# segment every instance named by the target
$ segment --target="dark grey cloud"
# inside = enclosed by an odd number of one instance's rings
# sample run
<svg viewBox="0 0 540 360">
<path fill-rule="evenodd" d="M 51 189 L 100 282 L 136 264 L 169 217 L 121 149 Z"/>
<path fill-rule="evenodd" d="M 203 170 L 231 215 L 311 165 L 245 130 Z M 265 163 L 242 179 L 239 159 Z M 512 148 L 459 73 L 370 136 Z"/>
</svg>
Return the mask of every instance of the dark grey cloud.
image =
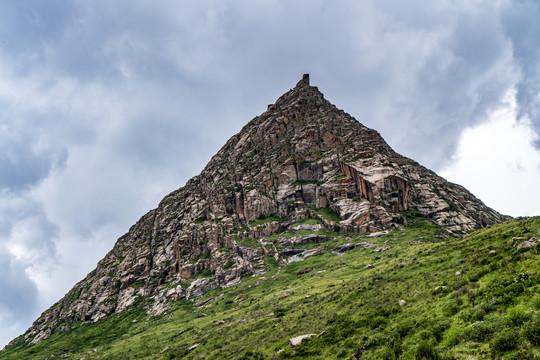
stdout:
<svg viewBox="0 0 540 360">
<path fill-rule="evenodd" d="M 40 307 L 39 300 L 39 294 L 36 285 L 29 279 L 25 276 L 24 267 L 16 263 L 8 253 L 7 255 L 1 247 L 0 250 L 0 320 L 1 325 L 0 330 L 0 347 L 2 347 L 9 341 L 19 334 L 24 333 L 29 323 L 31 323 L 39 313 Z"/>
<path fill-rule="evenodd" d="M 67 155 L 66 151 L 56 151 L 39 153 L 35 153 L 31 148 L 31 144 L 26 143 L 30 139 L 26 139 L 17 144 L 3 142 L 0 146 L 0 189 L 8 189 L 12 191 L 20 191 L 37 184 L 41 180 L 47 177 L 52 169 L 61 167 L 65 162 Z"/>
<path fill-rule="evenodd" d="M 540 17 L 540 4 L 535 1 L 523 0 L 505 4 L 504 9 L 501 14 L 503 29 L 512 42 L 512 47 L 514 58 L 521 72 L 520 78 L 517 84 L 517 97 L 519 113 L 519 117 L 526 117 L 531 120 L 536 131 L 540 134 L 540 24 L 538 20 Z M 540 147 L 540 142 L 537 142 L 536 146 Z"/>
<path fill-rule="evenodd" d="M 9 0 L 2 3 L 2 22 L 0 26 L 0 46 L 2 50 L 9 53 L 16 65 L 14 69 L 18 75 L 24 76 L 33 71 L 37 61 L 44 62 L 48 56 L 45 43 L 53 42 L 62 37 L 68 23 L 74 20 L 74 4 L 56 0 L 45 2 L 31 0 L 22 2 Z"/>
<path fill-rule="evenodd" d="M 36 285 L 29 279 L 25 276 L 24 267 L 17 263 L 10 255 L 0 251 L 0 266 L 2 270 L 2 275 L 0 278 L 0 304 L 0 314 L 9 314 L 12 319 L 30 312 L 29 317 L 35 316 L 36 311 L 38 308 L 38 293 Z M 27 318 L 26 321 L 31 320 Z"/>
<path fill-rule="evenodd" d="M 50 113 L 41 115 L 27 110 L 27 104 L 23 102 L 16 104 L 17 100 L 13 98 L 2 98 L 0 110 L 0 190 L 19 191 L 27 190 L 30 186 L 34 186 L 49 175 L 52 170 L 62 168 L 67 158 L 67 150 L 59 141 L 52 143 L 43 141 L 49 131 L 49 126 L 58 120 L 57 111 L 49 108 Z M 3 85 L 9 91 L 12 84 L 8 82 Z"/>
<path fill-rule="evenodd" d="M 41 204 L 37 202 L 27 195 L 20 196 L 16 193 L 11 193 L 5 190 L 0 192 L 0 212 L 2 215 L 0 218 L 0 249 L 4 250 L 4 254 L 8 252 L 12 254 L 19 264 L 32 264 L 33 261 L 54 260 L 56 256 L 55 240 L 58 235 L 58 227 L 48 219 Z"/>
<path fill-rule="evenodd" d="M 19 334 L 22 334 L 43 309 L 44 301 L 34 277 L 39 271 L 46 271 L 48 267 L 56 261 L 56 249 L 54 241 L 58 234 L 56 226 L 48 220 L 39 205 L 26 197 L 22 197 L 2 189 L 0 193 L 0 324 L 0 347 Z"/>
</svg>

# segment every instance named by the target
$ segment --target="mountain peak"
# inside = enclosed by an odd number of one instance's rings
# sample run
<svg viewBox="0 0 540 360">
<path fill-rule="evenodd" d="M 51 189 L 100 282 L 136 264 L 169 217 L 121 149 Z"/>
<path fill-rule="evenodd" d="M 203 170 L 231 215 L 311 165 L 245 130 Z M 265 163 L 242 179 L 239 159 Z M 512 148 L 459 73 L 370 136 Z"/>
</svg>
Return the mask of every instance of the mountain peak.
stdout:
<svg viewBox="0 0 540 360">
<path fill-rule="evenodd" d="M 451 184 L 417 163 L 394 152 L 379 133 L 362 125 L 355 119 L 326 100 L 318 88 L 311 85 L 307 73 L 293 89 L 284 94 L 264 112 L 246 124 L 238 134 L 234 135 L 210 161 L 201 173 L 163 199 L 157 208 L 145 214 L 98 264 L 97 268 L 78 284 L 59 302 L 42 314 L 25 335 L 26 341 L 37 342 L 78 322 L 95 322 L 111 314 L 123 311 L 138 303 L 139 297 L 152 298 L 145 305 L 149 314 L 163 314 L 174 300 L 199 297 L 206 290 L 238 283 L 247 273 L 263 273 L 267 256 L 283 262 L 299 251 L 295 245 L 312 242 L 323 242 L 340 233 L 356 234 L 395 228 L 407 223 L 411 217 L 421 217 L 446 230 L 449 237 L 502 221 L 504 217 L 488 207 L 459 185 Z M 311 233 L 307 239 L 296 233 L 299 229 Z M 307 221 L 306 225 L 300 228 L 294 224 Z"/>
<path fill-rule="evenodd" d="M 304 74 L 302 78 L 297 84 L 296 86 L 297 88 L 302 87 L 306 87 L 310 86 L 310 75 L 308 74 Z"/>
<path fill-rule="evenodd" d="M 297 83 L 295 87 L 281 96 L 275 103 L 268 106 L 268 110 L 273 110 L 282 108 L 285 109 L 291 107 L 293 107 L 300 111 L 304 108 L 325 106 L 334 108 L 334 105 L 325 99 L 323 95 L 316 86 L 310 86 L 310 78 L 309 74 L 304 74 L 301 80 Z"/>
</svg>

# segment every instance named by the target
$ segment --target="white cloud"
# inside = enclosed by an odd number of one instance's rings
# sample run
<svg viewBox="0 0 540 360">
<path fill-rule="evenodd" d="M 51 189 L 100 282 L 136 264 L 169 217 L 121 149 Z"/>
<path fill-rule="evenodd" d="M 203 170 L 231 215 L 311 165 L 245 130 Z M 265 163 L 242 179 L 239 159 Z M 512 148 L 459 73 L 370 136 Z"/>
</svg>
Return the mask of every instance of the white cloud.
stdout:
<svg viewBox="0 0 540 360">
<path fill-rule="evenodd" d="M 531 122 L 526 119 L 517 120 L 517 107 L 515 99 L 515 91 L 507 95 L 506 101 L 501 107 L 493 111 L 485 123 L 465 130 L 460 139 L 456 153 L 452 158 L 451 164 L 439 173 L 449 180 L 463 185 L 481 199 L 489 206 L 500 212 L 513 216 L 525 216 L 540 215 L 540 207 L 535 199 L 540 199 L 540 151 L 533 146 L 537 136 L 531 126 Z"/>
</svg>

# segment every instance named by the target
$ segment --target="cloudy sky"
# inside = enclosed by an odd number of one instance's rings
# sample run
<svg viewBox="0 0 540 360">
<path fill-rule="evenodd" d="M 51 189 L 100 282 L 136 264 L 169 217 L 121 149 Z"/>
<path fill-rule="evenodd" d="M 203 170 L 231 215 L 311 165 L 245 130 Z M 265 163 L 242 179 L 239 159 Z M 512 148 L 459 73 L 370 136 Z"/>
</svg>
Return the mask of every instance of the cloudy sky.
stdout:
<svg viewBox="0 0 540 360">
<path fill-rule="evenodd" d="M 0 347 L 26 330 L 34 319 L 95 267 L 97 262 L 141 215 L 157 205 L 160 199 L 198 173 L 226 140 L 307 73 L 328 99 L 369 127 L 378 130 L 392 147 L 449 179 L 463 185 L 497 211 L 514 216 L 540 215 L 540 8 L 536 0 L 482 1 L 280 0 L 271 1 L 213 0 L 181 1 L 94 0 L 7 0 L 0 2 Z"/>
</svg>

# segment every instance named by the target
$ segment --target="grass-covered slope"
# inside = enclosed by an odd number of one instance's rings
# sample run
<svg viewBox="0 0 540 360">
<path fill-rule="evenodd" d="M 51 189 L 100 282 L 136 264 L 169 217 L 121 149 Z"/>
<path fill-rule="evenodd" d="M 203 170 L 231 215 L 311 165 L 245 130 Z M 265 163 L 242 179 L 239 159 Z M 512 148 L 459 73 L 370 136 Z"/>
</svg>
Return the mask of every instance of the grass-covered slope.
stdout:
<svg viewBox="0 0 540 360">
<path fill-rule="evenodd" d="M 250 277 L 234 287 L 212 290 L 193 302 L 181 301 L 164 315 L 150 318 L 135 306 L 132 310 L 113 315 L 95 324 L 82 324 L 74 330 L 56 335 L 36 345 L 25 344 L 22 340 L 0 353 L 0 359 L 41 359 L 54 358 L 79 359 L 172 359 L 181 358 L 204 359 L 439 359 L 540 359 L 540 246 L 517 249 L 516 244 L 540 235 L 540 218 L 511 220 L 460 238 L 449 238 L 442 229 L 424 219 L 411 218 L 408 225 L 377 238 L 362 238 L 357 234 L 325 234 L 334 239 L 326 243 L 302 245 L 303 248 L 321 248 L 322 254 L 286 264 L 267 257 L 268 273 Z M 339 257 L 330 250 L 340 244 L 363 241 L 376 244 L 368 248 L 358 247 Z M 288 339 L 305 334 L 317 334 L 292 348 Z"/>
</svg>

